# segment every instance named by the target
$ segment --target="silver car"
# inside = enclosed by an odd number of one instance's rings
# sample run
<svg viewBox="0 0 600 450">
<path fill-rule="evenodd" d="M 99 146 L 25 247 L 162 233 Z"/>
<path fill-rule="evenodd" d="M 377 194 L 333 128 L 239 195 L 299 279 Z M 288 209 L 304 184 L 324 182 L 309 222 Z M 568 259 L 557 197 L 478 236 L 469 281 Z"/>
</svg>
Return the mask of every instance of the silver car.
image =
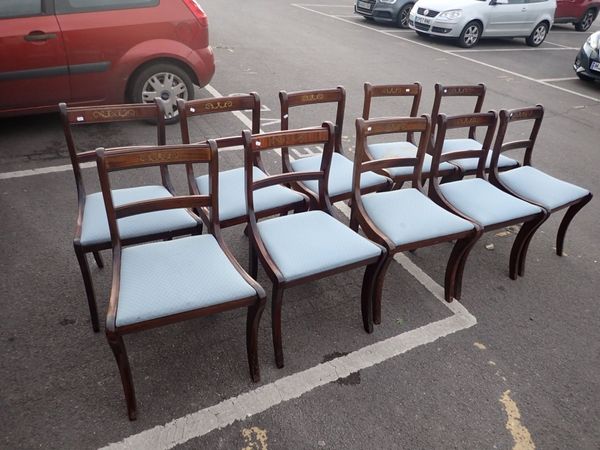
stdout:
<svg viewBox="0 0 600 450">
<path fill-rule="evenodd" d="M 538 46 L 544 41 L 548 31 L 553 24 L 556 5 L 556 0 L 455 0 L 451 2 L 447 0 L 417 0 L 409 15 L 409 27 L 421 35 L 437 36 L 457 39 L 459 45 L 466 48 L 475 46 L 481 38 L 494 37 L 524 37 L 529 46 Z"/>
</svg>

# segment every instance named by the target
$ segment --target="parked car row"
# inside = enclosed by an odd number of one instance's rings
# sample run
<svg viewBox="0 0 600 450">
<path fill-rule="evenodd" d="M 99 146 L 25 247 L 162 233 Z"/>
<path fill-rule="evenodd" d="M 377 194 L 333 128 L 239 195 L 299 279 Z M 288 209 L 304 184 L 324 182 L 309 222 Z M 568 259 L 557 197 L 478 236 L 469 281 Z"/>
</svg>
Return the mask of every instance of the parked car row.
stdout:
<svg viewBox="0 0 600 450">
<path fill-rule="evenodd" d="M 212 49 L 209 45 L 207 16 L 196 0 L 1 0 L 0 5 L 0 117 L 58 110 L 58 102 L 67 102 L 72 105 L 85 105 L 130 102 L 153 102 L 156 96 L 166 101 L 168 121 L 176 121 L 177 99 L 189 100 L 194 98 L 194 85 L 205 86 L 211 79 L 215 69 Z"/>
<path fill-rule="evenodd" d="M 529 46 L 539 46 L 544 40 L 553 23 L 573 23 L 577 31 L 587 31 L 597 16 L 600 9 L 600 1 L 596 0 L 457 0 L 451 3 L 444 0 L 369 0 L 356 0 L 355 12 L 370 20 L 392 23 L 402 28 L 411 28 L 420 35 L 424 35 L 453 38 L 463 47 L 474 47 L 482 37 L 523 37 Z"/>
</svg>

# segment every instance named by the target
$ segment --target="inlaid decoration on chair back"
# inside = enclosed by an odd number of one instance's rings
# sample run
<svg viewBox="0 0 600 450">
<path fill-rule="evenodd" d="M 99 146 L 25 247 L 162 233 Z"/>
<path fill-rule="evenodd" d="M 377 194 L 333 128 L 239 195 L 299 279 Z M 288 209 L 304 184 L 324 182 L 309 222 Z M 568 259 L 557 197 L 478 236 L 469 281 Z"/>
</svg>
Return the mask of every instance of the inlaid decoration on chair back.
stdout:
<svg viewBox="0 0 600 450">
<path fill-rule="evenodd" d="M 346 92 L 343 86 L 338 86 L 333 89 L 306 90 L 293 92 L 279 91 L 281 122 L 281 130 L 288 130 L 290 121 L 289 116 L 291 108 L 328 103 L 335 103 L 336 107 L 334 151 L 341 154 L 343 153 L 341 138 L 342 134 L 345 110 Z M 285 171 L 293 171 L 290 165 L 289 152 L 289 145 L 281 147 L 283 167 Z"/>
<path fill-rule="evenodd" d="M 452 97 L 475 98 L 475 104 L 472 113 L 480 113 L 482 110 L 484 99 L 485 99 L 486 89 L 485 85 L 481 83 L 476 85 L 459 85 L 445 86 L 437 82 L 434 87 L 435 96 L 431 116 L 433 121 L 432 128 L 432 137 L 435 136 L 437 124 L 436 119 L 441 111 L 447 113 L 447 111 L 442 111 L 442 99 L 446 97 Z M 471 139 L 475 139 L 475 127 L 470 127 L 468 137 Z M 472 111 L 465 111 L 466 114 Z"/>
<path fill-rule="evenodd" d="M 212 233 L 219 230 L 218 214 L 218 168 L 217 147 L 215 141 L 211 140 L 206 143 L 199 144 L 138 147 L 100 148 L 96 150 L 96 158 L 99 177 L 106 209 L 113 247 L 120 244 L 119 230 L 117 220 L 134 215 L 174 209 L 186 209 L 190 210 L 202 207 L 209 207 L 211 211 L 211 223 L 207 225 Z M 113 201 L 111 190 L 110 172 L 129 170 L 165 165 L 185 165 L 206 162 L 208 169 L 210 192 L 206 195 L 200 195 L 196 189 L 191 195 L 177 195 L 117 205 Z"/>
<path fill-rule="evenodd" d="M 85 190 L 82 177 L 80 163 L 96 161 L 95 149 L 80 150 L 73 134 L 73 128 L 78 128 L 85 125 L 137 121 L 156 122 L 156 145 L 162 145 L 166 144 L 165 123 L 165 110 L 163 101 L 158 99 L 153 103 L 149 103 L 114 105 L 75 107 L 70 107 L 63 103 L 58 104 L 65 137 L 77 185 L 78 192 L 80 197 L 85 197 Z M 161 176 L 163 185 L 172 191 L 172 185 L 166 167 L 161 166 Z M 148 142 L 144 144 L 152 144 Z"/>
<path fill-rule="evenodd" d="M 433 181 L 430 185 L 430 190 L 433 185 L 439 185 L 437 178 L 439 171 L 439 167 L 442 162 L 459 159 L 477 158 L 478 162 L 476 174 L 477 178 L 484 178 L 484 174 L 486 159 L 492 146 L 492 142 L 497 122 L 497 115 L 495 111 L 491 111 L 487 113 L 477 113 L 453 116 L 447 116 L 444 114 L 439 114 L 437 120 L 437 132 L 434 146 L 431 172 Z M 452 152 L 442 153 L 445 138 L 448 130 L 463 129 L 470 129 L 485 128 L 485 138 L 480 148 L 466 149 Z"/>
<path fill-rule="evenodd" d="M 308 128 L 259 134 L 251 134 L 248 130 L 244 130 L 243 137 L 245 152 L 245 169 L 247 205 L 247 210 L 250 224 L 256 224 L 256 218 L 254 208 L 254 191 L 271 186 L 309 180 L 317 180 L 319 185 L 319 208 L 329 213 L 331 209 L 327 186 L 334 145 L 335 134 L 334 125 L 330 122 L 324 122 L 321 127 Z M 323 145 L 323 153 L 319 171 L 301 171 L 270 175 L 260 180 L 253 181 L 252 162 L 256 154 L 266 150 L 288 147 L 298 145 Z"/>
<path fill-rule="evenodd" d="M 392 167 L 414 167 L 411 179 L 413 187 L 423 191 L 422 170 L 425 154 L 430 141 L 431 125 L 431 119 L 427 114 L 420 117 L 410 117 L 384 118 L 365 120 L 361 118 L 356 118 L 356 145 L 354 165 L 353 186 L 354 198 L 358 198 L 360 194 L 360 178 L 362 173 L 370 171 L 378 171 Z M 417 152 L 414 157 L 395 157 L 370 160 L 366 151 L 369 137 L 391 134 L 404 134 L 402 133 L 420 134 Z"/>
<path fill-rule="evenodd" d="M 417 82 L 410 84 L 396 84 L 374 85 L 365 81 L 364 86 L 364 96 L 362 118 L 366 120 L 370 119 L 371 111 L 372 99 L 380 97 L 405 97 L 412 98 L 410 109 L 408 115 L 403 111 L 392 114 L 393 117 L 404 117 L 408 116 L 413 117 L 417 117 L 422 93 L 422 88 L 421 84 Z M 407 132 L 407 140 L 414 144 L 414 140 L 413 133 Z M 379 114 L 378 117 L 384 117 Z M 388 117 L 391 115 L 385 115 Z"/>
<path fill-rule="evenodd" d="M 544 109 L 542 105 L 535 105 L 537 106 L 507 110 L 501 110 L 499 114 L 498 123 L 498 130 L 493 149 L 490 174 L 489 175 L 490 179 L 494 184 L 498 179 L 498 161 L 501 153 L 511 150 L 524 149 L 523 165 L 527 166 L 531 164 L 533 150 L 544 115 Z M 531 129 L 529 137 L 530 138 L 505 142 L 507 130 L 510 124 L 516 122 L 525 122 L 531 120 Z"/>
</svg>

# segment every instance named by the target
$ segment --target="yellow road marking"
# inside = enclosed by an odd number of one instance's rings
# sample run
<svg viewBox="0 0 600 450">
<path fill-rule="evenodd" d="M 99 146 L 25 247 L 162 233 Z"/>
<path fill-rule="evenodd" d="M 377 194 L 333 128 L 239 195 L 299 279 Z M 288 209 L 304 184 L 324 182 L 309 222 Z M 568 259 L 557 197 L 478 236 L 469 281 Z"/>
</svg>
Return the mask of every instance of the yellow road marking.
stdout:
<svg viewBox="0 0 600 450">
<path fill-rule="evenodd" d="M 258 427 L 253 427 L 249 428 L 242 429 L 242 435 L 245 441 L 245 447 L 241 450 L 267 450 L 268 448 L 267 443 L 268 439 L 266 430 L 262 429 Z"/>
<path fill-rule="evenodd" d="M 532 450 L 536 448 L 528 429 L 522 425 L 520 412 L 515 402 L 510 397 L 510 390 L 506 390 L 503 394 L 499 401 L 504 405 L 507 416 L 507 421 L 506 428 L 512 435 L 514 442 L 513 450 Z"/>
</svg>

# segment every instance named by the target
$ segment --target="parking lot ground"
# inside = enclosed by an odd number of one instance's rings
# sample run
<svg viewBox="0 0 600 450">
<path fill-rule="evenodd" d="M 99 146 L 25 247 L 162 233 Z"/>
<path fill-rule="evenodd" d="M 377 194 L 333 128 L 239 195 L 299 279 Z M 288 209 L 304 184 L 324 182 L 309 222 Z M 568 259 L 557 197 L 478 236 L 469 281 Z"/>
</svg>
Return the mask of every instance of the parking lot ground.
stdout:
<svg viewBox="0 0 600 450">
<path fill-rule="evenodd" d="M 0 198 L 3 213 L 0 270 L 3 316 L 0 320 L 1 445 L 7 448 L 97 448 L 112 444 L 112 448 L 315 448 L 597 448 L 600 441 L 600 351 L 598 302 L 600 247 L 597 234 L 600 215 L 595 199 L 576 217 L 567 236 L 565 257 L 554 255 L 554 239 L 561 213 L 548 220 L 536 235 L 529 251 L 526 277 L 512 282 L 506 275 L 514 229 L 484 236 L 468 258 L 461 304 L 446 305 L 437 298 L 450 245 L 441 244 L 406 256 L 389 269 L 384 289 L 382 322 L 370 336 L 362 332 L 358 300 L 362 273 L 355 271 L 290 290 L 284 301 L 283 322 L 286 368 L 278 370 L 273 363 L 268 310 L 261 321 L 260 354 L 262 381 L 256 386 L 247 376 L 243 334 L 244 312 L 229 313 L 128 336 L 127 343 L 138 397 L 139 419 L 127 422 L 117 370 L 103 335 L 91 332 L 81 281 L 71 246 L 76 199 L 58 118 L 51 115 L 1 121 L 0 132 L 3 138 L 0 160 Z M 279 129 L 277 91 L 345 85 L 348 95 L 343 141 L 350 155 L 354 144 L 354 120 L 362 109 L 362 83 L 421 82 L 424 88 L 422 112 L 430 108 L 434 83 L 458 84 L 487 83 L 486 108 L 519 107 L 543 102 L 547 113 L 533 158 L 537 167 L 598 193 L 600 94 L 599 86 L 574 80 L 544 81 L 572 77 L 568 70 L 577 50 L 552 50 L 561 46 L 578 48 L 588 34 L 552 29 L 543 48 L 533 51 L 517 40 L 493 40 L 466 54 L 456 47 L 353 17 L 346 2 L 329 0 L 325 6 L 259 0 L 237 4 L 235 14 L 219 0 L 205 0 L 217 62 L 217 73 L 210 86 L 197 92 L 202 96 L 258 91 L 263 102 L 263 131 Z M 154 138 L 152 126 L 135 124 L 125 127 L 96 127 L 80 137 L 90 147 L 145 143 Z M 195 137 L 237 134 L 248 121 L 242 116 L 227 115 L 193 124 Z M 225 240 L 245 267 L 247 243 L 240 226 L 225 230 Z M 104 309 L 110 285 L 110 266 L 93 271 L 100 306 Z M 332 110 L 301 111 L 292 126 L 307 126 L 331 118 Z M 130 179 L 117 179 L 118 186 L 158 180 L 155 173 L 144 172 Z M 241 165 L 241 153 L 228 152 L 221 157 L 223 169 Z M 385 103 L 378 115 L 401 115 L 395 103 Z M 331 369 L 346 363 L 356 365 L 349 375 Z M 178 126 L 168 126 L 169 141 L 179 141 Z M 272 153 L 266 162 L 271 170 L 278 168 L 278 156 Z M 94 168 L 88 168 L 90 190 L 97 189 Z M 258 281 L 270 291 L 268 278 L 260 270 Z M 185 185 L 181 170 L 175 176 L 178 188 Z M 347 208 L 340 206 L 338 217 L 345 222 Z M 446 112 L 459 113 L 462 105 L 454 105 Z M 298 149 L 297 157 L 314 149 Z"/>
</svg>

